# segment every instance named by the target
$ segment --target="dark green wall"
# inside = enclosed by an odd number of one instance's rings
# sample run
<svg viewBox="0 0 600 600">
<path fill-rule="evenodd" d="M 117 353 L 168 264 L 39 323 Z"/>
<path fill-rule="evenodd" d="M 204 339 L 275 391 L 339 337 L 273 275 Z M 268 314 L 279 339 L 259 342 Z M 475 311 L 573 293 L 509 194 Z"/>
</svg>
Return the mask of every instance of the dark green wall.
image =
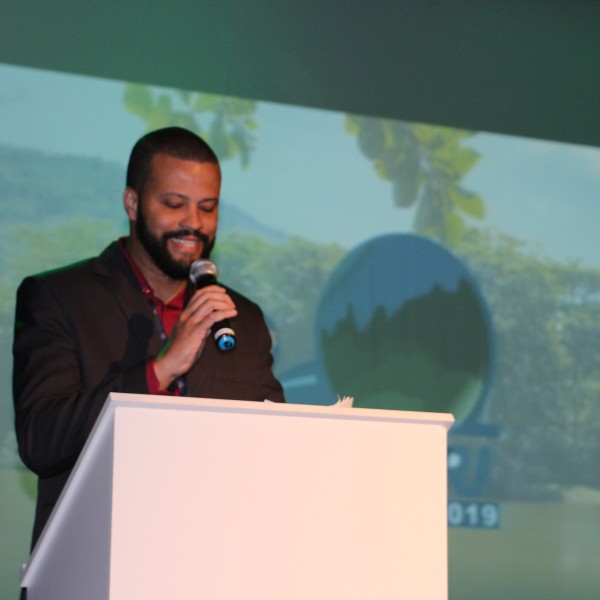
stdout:
<svg viewBox="0 0 600 600">
<path fill-rule="evenodd" d="M 600 94 L 600 2 L 596 0 L 351 0 L 279 0 L 230 0 L 118 2 L 114 0 L 88 1 L 11 0 L 3 3 L 0 13 L 0 62 L 201 90 L 231 95 L 499 132 L 600 146 L 599 101 Z"/>
</svg>

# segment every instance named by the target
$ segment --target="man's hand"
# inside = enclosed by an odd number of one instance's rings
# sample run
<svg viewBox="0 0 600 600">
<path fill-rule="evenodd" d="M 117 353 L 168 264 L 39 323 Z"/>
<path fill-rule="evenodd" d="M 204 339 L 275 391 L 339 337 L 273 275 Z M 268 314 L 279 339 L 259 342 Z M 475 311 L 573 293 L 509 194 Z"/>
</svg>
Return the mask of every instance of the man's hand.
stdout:
<svg viewBox="0 0 600 600">
<path fill-rule="evenodd" d="M 157 357 L 154 363 L 154 370 L 160 385 L 160 389 L 165 390 L 175 380 L 189 371 L 199 358 L 211 328 L 214 323 L 234 317 L 238 314 L 234 304 L 224 288 L 217 285 L 211 285 L 196 291 L 182 312 L 172 331 L 166 346 Z"/>
</svg>

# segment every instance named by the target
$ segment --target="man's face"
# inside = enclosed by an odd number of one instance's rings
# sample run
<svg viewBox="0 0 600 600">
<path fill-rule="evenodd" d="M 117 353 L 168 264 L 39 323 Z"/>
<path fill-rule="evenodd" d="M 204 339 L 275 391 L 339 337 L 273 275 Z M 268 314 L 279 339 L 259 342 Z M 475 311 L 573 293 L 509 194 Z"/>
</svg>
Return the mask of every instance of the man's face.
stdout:
<svg viewBox="0 0 600 600">
<path fill-rule="evenodd" d="M 130 219 L 135 225 L 132 233 L 145 252 L 145 259 L 149 259 L 171 279 L 187 279 L 191 262 L 200 258 L 208 258 L 214 244 L 217 230 L 218 208 L 221 178 L 219 165 L 178 159 L 164 154 L 156 154 L 152 162 L 152 173 L 140 197 L 132 190 L 128 188 L 125 193 L 125 205 Z"/>
</svg>

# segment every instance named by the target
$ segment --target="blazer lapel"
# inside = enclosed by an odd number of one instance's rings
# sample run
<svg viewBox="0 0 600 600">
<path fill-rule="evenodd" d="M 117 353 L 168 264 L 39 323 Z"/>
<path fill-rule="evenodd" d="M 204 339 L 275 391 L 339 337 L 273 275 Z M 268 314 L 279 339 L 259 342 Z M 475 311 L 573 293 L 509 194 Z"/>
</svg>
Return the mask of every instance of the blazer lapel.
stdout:
<svg viewBox="0 0 600 600">
<path fill-rule="evenodd" d="M 149 302 L 143 294 L 135 276 L 118 246 L 117 241 L 108 247 L 98 258 L 94 267 L 96 273 L 105 278 L 107 290 L 112 294 L 127 323 L 129 333 L 136 336 L 143 347 L 147 348 L 148 356 L 156 356 L 162 348 L 160 333 L 155 321 L 155 317 Z"/>
</svg>

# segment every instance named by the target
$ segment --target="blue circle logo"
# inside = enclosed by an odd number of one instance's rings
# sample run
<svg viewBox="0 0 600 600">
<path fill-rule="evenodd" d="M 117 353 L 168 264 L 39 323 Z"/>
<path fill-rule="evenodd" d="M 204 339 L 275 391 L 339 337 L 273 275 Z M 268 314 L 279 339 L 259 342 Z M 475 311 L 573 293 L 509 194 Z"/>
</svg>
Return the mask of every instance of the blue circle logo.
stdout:
<svg viewBox="0 0 600 600">
<path fill-rule="evenodd" d="M 433 412 L 451 412 L 459 423 L 474 419 L 481 410 L 491 378 L 493 337 L 489 312 L 475 280 L 464 264 L 441 245 L 426 238 L 410 234 L 392 234 L 370 240 L 351 251 L 334 271 L 323 292 L 317 312 L 317 352 L 330 386 L 336 394 L 354 396 L 355 406 Z"/>
</svg>

